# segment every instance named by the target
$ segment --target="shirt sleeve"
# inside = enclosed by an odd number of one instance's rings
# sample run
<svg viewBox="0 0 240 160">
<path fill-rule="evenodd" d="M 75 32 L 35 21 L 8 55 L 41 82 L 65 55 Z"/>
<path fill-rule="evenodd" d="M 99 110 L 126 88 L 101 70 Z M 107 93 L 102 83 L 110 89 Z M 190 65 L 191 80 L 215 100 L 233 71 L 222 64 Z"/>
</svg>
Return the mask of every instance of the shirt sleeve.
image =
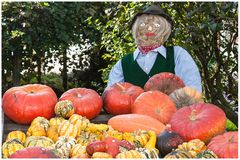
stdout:
<svg viewBox="0 0 240 160">
<path fill-rule="evenodd" d="M 174 48 L 175 54 L 174 53 L 175 63 L 175 74 L 181 78 L 184 82 L 186 87 L 187 86 L 194 88 L 200 92 L 202 92 L 201 77 L 197 66 L 195 62 L 191 56 L 186 50 L 179 46 L 175 46 Z"/>
<path fill-rule="evenodd" d="M 124 78 L 123 73 L 121 60 L 119 60 L 112 68 L 110 72 L 107 86 L 108 87 L 114 84 L 115 83 L 120 82 L 124 82 Z"/>
</svg>

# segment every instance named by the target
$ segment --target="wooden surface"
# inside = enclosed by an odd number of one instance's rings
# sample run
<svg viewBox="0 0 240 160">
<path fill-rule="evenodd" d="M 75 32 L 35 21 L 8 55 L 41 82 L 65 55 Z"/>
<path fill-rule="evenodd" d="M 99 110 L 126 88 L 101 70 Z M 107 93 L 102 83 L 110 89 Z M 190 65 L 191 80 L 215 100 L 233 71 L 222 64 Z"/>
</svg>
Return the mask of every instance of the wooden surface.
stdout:
<svg viewBox="0 0 240 160">
<path fill-rule="evenodd" d="M 22 132 L 26 133 L 29 126 L 30 125 L 24 125 L 18 124 L 10 120 L 8 117 L 4 116 L 3 132 L 2 143 L 6 140 L 7 134 L 12 131 L 17 130 L 24 131 Z M 108 114 L 103 111 L 97 116 L 97 117 L 91 120 L 92 123 L 104 123 L 106 124 L 108 120 L 109 119 L 113 116 L 109 114 Z"/>
</svg>

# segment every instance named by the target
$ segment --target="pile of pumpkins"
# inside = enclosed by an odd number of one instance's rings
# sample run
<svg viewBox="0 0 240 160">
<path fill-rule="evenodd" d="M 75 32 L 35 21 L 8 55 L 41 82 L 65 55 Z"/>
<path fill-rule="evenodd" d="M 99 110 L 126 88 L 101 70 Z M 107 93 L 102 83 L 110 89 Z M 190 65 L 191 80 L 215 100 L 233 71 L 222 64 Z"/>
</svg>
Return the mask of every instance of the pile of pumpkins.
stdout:
<svg viewBox="0 0 240 160">
<path fill-rule="evenodd" d="M 72 108 L 72 103 L 67 100 L 57 102 L 55 110 L 57 116 L 48 120 L 43 117 L 37 117 L 32 122 L 26 133 L 19 130 L 10 132 L 7 137 L 6 141 L 3 143 L 2 148 L 3 158 L 128 158 L 129 156 L 135 158 L 158 158 L 159 152 L 155 147 L 157 138 L 155 132 L 151 131 L 138 130 L 134 132 L 125 132 L 123 133 L 113 129 L 110 125 L 104 124 L 96 124 L 92 123 L 86 118 L 79 115 L 68 112 L 58 114 L 60 109 L 62 111 L 68 107 Z"/>
<path fill-rule="evenodd" d="M 71 157 L 88 158 L 156 158 L 160 157 L 169 158 L 237 158 L 238 156 L 238 132 L 225 132 L 226 124 L 226 115 L 218 106 L 204 102 L 201 93 L 191 87 L 185 86 L 182 80 L 174 74 L 164 72 L 153 76 L 148 80 L 143 89 L 139 87 L 126 82 L 116 83 L 105 90 L 102 97 L 92 89 L 82 88 L 73 88 L 64 93 L 59 99 L 51 88 L 45 85 L 33 84 L 11 88 L 4 93 L 2 104 L 4 113 L 12 120 L 17 123 L 26 124 L 31 124 L 26 135 L 20 131 L 15 131 L 9 134 L 7 140 L 3 146 L 3 150 L 5 149 L 4 145 L 18 144 L 19 148 L 31 149 L 35 151 L 38 149 L 43 153 L 51 152 L 60 157 L 67 158 Z M 89 121 L 99 115 L 102 108 L 108 113 L 116 116 L 109 119 L 108 124 L 94 124 Z M 12 149 L 6 153 L 6 157 L 13 156 L 16 150 Z M 43 148 L 30 148 L 38 146 L 48 148 L 48 150 L 43 152 Z M 20 137 L 27 137 L 26 140 L 21 140 Z M 75 155 L 75 151 L 82 154 Z M 11 134 L 21 136 L 11 136 Z M 56 117 L 52 118 L 55 113 Z M 18 155 L 22 154 L 17 151 Z M 61 146 L 65 146 L 63 150 Z"/>
</svg>

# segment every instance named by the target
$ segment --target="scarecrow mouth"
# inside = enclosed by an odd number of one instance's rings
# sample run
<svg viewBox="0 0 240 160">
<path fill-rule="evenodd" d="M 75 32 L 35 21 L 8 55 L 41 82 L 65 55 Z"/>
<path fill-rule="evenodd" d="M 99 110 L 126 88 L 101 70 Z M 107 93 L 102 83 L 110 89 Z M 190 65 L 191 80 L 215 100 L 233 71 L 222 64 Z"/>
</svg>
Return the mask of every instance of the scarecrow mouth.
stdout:
<svg viewBox="0 0 240 160">
<path fill-rule="evenodd" d="M 151 36 L 155 36 L 155 33 L 149 32 L 144 34 L 146 35 L 144 36 L 150 37 Z"/>
</svg>

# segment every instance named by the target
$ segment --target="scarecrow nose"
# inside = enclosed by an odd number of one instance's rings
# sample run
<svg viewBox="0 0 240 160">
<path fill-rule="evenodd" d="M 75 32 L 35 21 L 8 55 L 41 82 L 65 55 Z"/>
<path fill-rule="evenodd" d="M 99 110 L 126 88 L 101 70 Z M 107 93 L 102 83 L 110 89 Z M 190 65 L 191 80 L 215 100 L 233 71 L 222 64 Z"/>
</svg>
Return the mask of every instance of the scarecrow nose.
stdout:
<svg viewBox="0 0 240 160">
<path fill-rule="evenodd" d="M 148 28 L 149 31 L 152 31 L 152 27 L 150 25 Z"/>
</svg>

